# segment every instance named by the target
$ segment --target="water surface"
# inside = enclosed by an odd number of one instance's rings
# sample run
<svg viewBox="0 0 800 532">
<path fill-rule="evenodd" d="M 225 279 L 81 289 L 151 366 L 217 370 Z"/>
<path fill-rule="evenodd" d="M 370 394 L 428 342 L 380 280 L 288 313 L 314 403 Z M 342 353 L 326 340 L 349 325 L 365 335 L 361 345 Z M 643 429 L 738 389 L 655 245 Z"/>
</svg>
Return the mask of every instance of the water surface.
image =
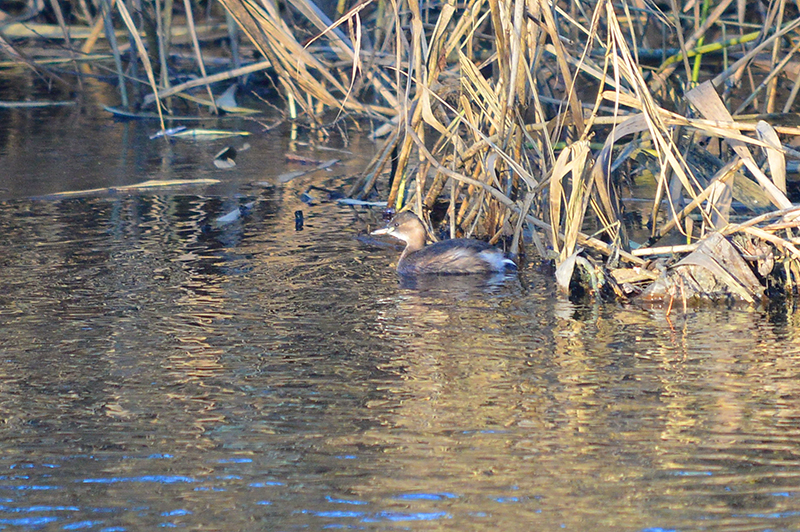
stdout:
<svg viewBox="0 0 800 532">
<path fill-rule="evenodd" d="M 221 144 L 163 144 L 146 139 L 154 125 L 116 122 L 79 106 L 44 116 L 38 111 L 0 111 L 1 134 L 0 287 L 0 526 L 11 529 L 133 531 L 169 527 L 222 530 L 700 530 L 797 530 L 800 526 L 800 352 L 796 314 L 758 309 L 714 308 L 672 313 L 616 304 L 572 303 L 553 292 L 552 278 L 531 266 L 503 279 L 456 277 L 401 283 L 391 269 L 398 250 L 366 237 L 381 213 L 337 205 L 318 191 L 311 207 L 299 198 L 311 186 L 344 190 L 369 154 L 367 139 L 352 139 L 357 148 L 346 166 L 279 185 L 275 178 L 288 168 L 281 154 L 293 148 L 290 133 L 256 134 L 235 170 L 223 173 L 209 162 Z M 135 183 L 147 179 L 218 177 L 223 182 L 213 187 L 55 199 L 40 196 L 66 190 Z M 241 219 L 220 226 L 218 218 L 245 204 Z M 294 211 L 304 210 L 305 228 L 296 231 Z M 49 133 L 30 124 L 51 123 Z"/>
</svg>

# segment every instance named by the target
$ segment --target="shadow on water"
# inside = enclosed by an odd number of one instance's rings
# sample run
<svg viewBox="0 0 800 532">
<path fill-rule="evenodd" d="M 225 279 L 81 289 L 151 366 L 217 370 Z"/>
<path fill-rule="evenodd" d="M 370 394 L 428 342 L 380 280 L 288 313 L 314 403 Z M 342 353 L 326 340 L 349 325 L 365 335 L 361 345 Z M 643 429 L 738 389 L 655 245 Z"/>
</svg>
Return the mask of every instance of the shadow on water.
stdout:
<svg viewBox="0 0 800 532">
<path fill-rule="evenodd" d="M 0 526 L 28 529 L 146 530 L 162 526 L 230 530 L 360 529 L 545 530 L 796 529 L 798 524 L 800 411 L 798 317 L 755 309 L 699 309 L 685 314 L 611 304 L 573 303 L 554 293 L 551 279 L 531 268 L 500 278 L 465 276 L 399 279 L 392 266 L 399 252 L 362 239 L 380 214 L 321 202 L 309 207 L 299 199 L 306 187 L 343 188 L 347 174 L 315 175 L 265 189 L 251 186 L 286 170 L 280 163 L 256 165 L 243 157 L 242 168 L 224 175 L 221 186 L 195 191 L 42 201 L 24 198 L 60 190 L 64 182 L 26 184 L 24 166 L 14 165 L 0 217 Z M 70 143 L 82 156 L 59 155 L 65 173 L 88 171 L 92 158 Z M 124 177 L 131 182 L 163 175 L 149 163 Z M 202 160 L 180 168 L 187 178 L 211 171 Z M 104 181 L 98 170 L 65 187 Z M 219 218 L 242 206 L 241 217 L 222 225 Z M 218 148 L 175 145 L 174 151 L 214 151 Z M 296 230 L 295 211 L 304 210 L 303 231 Z M 261 138 L 247 156 L 275 139 Z M 85 134 L 113 139 L 106 129 Z M 146 153 L 154 147 L 144 140 L 136 150 Z"/>
<path fill-rule="evenodd" d="M 511 282 L 516 276 L 512 274 L 498 273 L 491 274 L 471 275 L 436 275 L 400 276 L 398 285 L 402 288 L 416 291 L 421 295 L 428 293 L 441 293 L 453 296 L 460 293 L 467 295 L 491 294 L 493 290 L 501 287 L 507 282 Z"/>
</svg>

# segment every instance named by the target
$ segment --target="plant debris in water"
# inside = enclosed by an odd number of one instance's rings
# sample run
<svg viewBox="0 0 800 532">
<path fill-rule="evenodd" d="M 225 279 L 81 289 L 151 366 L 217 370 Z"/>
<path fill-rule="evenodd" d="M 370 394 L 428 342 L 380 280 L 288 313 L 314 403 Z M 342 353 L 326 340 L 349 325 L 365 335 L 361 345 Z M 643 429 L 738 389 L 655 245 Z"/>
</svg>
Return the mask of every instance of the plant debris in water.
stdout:
<svg viewBox="0 0 800 532">
<path fill-rule="evenodd" d="M 214 160 L 214 165 L 218 168 L 222 169 L 226 169 L 233 168 L 236 164 L 235 159 L 237 154 L 237 150 L 233 147 L 229 146 L 223 149 L 215 155 Z"/>
</svg>

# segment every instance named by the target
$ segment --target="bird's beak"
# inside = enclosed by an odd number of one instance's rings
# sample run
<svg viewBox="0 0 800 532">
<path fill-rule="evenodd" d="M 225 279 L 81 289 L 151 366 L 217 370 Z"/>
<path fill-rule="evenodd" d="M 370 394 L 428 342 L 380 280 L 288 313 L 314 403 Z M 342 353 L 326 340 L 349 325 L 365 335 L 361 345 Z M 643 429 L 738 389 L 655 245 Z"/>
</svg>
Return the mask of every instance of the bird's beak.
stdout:
<svg viewBox="0 0 800 532">
<path fill-rule="evenodd" d="M 370 235 L 376 236 L 377 235 L 383 235 L 390 234 L 390 233 L 392 229 L 389 225 L 385 227 L 380 229 L 378 229 L 370 233 Z"/>
</svg>

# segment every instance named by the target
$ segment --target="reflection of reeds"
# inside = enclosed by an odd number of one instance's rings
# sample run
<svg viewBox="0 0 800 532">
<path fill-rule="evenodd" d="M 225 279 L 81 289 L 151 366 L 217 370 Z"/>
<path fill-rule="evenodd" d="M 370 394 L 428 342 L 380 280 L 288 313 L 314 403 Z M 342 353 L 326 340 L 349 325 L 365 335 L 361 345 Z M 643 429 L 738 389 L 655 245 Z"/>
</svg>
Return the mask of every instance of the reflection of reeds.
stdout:
<svg viewBox="0 0 800 532">
<path fill-rule="evenodd" d="M 290 116 L 322 128 L 325 113 L 360 115 L 384 122 L 375 135 L 385 137 L 384 145 L 363 176 L 352 185 L 351 195 L 365 197 L 383 184 L 381 177 L 392 167 L 391 183 L 383 190 L 394 209 L 410 206 L 426 216 L 442 205 L 451 234 L 478 234 L 494 241 L 508 235 L 512 253 L 518 253 L 526 229 L 541 256 L 584 269 L 639 267 L 670 245 L 694 245 L 712 230 L 731 232 L 732 205 L 745 205 L 751 217 L 763 213 L 767 204 L 782 214 L 768 226 L 747 226 L 747 235 L 770 243 L 776 256 L 796 261 L 791 204 L 786 195 L 786 158 L 799 155 L 786 147 L 786 138 L 800 133 L 790 112 L 798 92 L 799 18 L 791 18 L 784 2 L 773 3 L 758 25 L 744 23 L 746 4 L 723 0 L 693 10 L 661 12 L 646 1 L 552 3 L 535 0 L 469 0 L 465 3 L 369 0 L 356 1 L 335 23 L 311 0 L 289 0 L 282 11 L 270 0 L 220 0 L 232 42 L 237 27 L 265 60 L 208 76 L 204 68 L 200 30 L 194 24 L 192 3 L 155 2 L 133 12 L 123 0 L 101 0 L 95 30 L 105 27 L 125 103 L 125 87 L 136 74 L 127 65 L 115 20 L 122 20 L 144 71 L 160 113 L 166 98 L 203 85 L 216 112 L 211 82 L 269 69 L 287 102 Z M 170 87 L 167 60 L 177 21 L 183 19 L 202 78 Z M 619 182 L 638 175 L 653 180 L 652 205 L 641 214 L 648 219 L 649 234 L 631 234 Z M 796 264 L 786 268 L 787 285 L 796 286 Z M 60 17 L 61 33 L 76 35 Z M 582 261 L 574 260 L 585 247 L 591 250 Z"/>
</svg>

